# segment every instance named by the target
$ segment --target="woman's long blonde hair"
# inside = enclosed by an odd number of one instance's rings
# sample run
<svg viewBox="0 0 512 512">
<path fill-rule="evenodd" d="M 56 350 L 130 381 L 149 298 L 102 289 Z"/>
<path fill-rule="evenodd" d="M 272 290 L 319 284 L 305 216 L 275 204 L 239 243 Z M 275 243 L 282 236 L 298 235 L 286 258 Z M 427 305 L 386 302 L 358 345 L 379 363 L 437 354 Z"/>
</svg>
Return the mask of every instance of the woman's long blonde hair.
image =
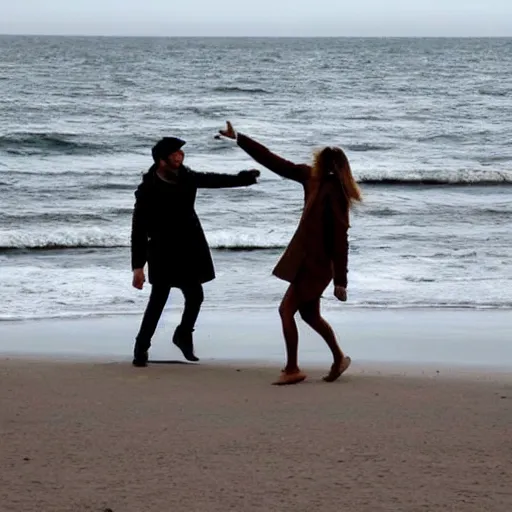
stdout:
<svg viewBox="0 0 512 512">
<path fill-rule="evenodd" d="M 313 176 L 320 179 L 324 179 L 328 174 L 333 174 L 337 177 L 347 201 L 349 208 L 356 202 L 362 201 L 362 193 L 356 181 L 353 176 L 349 162 L 347 157 L 342 149 L 338 147 L 326 147 L 315 153 L 313 165 Z"/>
</svg>

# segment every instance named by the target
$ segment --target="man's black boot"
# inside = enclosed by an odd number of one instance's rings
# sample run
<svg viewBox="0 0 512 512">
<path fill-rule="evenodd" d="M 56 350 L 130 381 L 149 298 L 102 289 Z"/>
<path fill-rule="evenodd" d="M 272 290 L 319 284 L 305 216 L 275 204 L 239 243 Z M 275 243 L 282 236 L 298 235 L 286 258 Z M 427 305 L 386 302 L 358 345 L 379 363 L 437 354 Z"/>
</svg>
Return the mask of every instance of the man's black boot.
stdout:
<svg viewBox="0 0 512 512">
<path fill-rule="evenodd" d="M 175 331 L 173 337 L 173 343 L 182 351 L 183 355 L 188 361 L 196 362 L 200 359 L 195 356 L 194 351 L 192 330 L 185 330 L 182 326 L 178 326 Z"/>
<path fill-rule="evenodd" d="M 140 346 L 139 343 L 136 342 L 134 349 L 134 354 L 133 358 L 132 365 L 136 367 L 146 367 L 148 364 L 148 351 Z"/>
</svg>

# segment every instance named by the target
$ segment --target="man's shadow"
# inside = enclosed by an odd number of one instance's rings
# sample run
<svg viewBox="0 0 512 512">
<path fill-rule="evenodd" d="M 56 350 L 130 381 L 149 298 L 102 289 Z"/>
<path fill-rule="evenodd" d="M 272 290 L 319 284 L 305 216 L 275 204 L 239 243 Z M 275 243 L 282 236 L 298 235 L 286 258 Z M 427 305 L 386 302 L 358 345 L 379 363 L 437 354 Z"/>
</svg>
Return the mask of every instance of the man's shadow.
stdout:
<svg viewBox="0 0 512 512">
<path fill-rule="evenodd" d="M 149 359 L 148 364 L 170 365 L 187 365 L 194 366 L 199 365 L 196 363 L 179 360 L 157 360 Z"/>
</svg>

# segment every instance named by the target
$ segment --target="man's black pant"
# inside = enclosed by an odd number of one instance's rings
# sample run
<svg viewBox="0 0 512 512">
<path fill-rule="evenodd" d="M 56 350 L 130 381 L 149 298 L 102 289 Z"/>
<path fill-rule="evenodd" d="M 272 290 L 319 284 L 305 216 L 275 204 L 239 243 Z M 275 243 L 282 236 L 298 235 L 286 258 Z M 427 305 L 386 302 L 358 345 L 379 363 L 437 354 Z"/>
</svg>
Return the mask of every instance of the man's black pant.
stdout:
<svg viewBox="0 0 512 512">
<path fill-rule="evenodd" d="M 169 296 L 172 286 L 169 284 L 153 284 L 148 304 L 143 317 L 139 332 L 136 338 L 136 344 L 135 351 L 138 353 L 146 352 L 151 347 L 151 340 L 156 330 L 160 318 Z M 179 287 L 184 295 L 185 305 L 181 322 L 181 328 L 186 332 L 192 332 L 194 328 L 204 297 L 203 288 L 200 283 L 187 284 Z"/>
</svg>

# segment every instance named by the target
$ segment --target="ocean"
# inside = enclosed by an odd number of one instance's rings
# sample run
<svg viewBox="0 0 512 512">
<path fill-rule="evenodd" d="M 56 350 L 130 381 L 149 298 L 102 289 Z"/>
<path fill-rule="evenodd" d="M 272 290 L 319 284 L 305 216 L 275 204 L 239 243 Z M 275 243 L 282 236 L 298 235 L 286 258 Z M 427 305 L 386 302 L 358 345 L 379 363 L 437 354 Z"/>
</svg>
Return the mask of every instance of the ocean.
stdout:
<svg viewBox="0 0 512 512">
<path fill-rule="evenodd" d="M 298 223 L 302 205 L 302 188 L 257 166 L 233 143 L 213 138 L 229 118 L 238 130 L 255 138 L 282 156 L 297 162 L 309 162 L 313 150 L 326 144 L 344 147 L 364 195 L 364 202 L 355 208 L 351 216 L 348 302 L 340 306 L 328 288 L 322 304 L 333 311 L 355 308 L 425 308 L 512 309 L 512 39 L 290 39 L 18 37 L 1 36 L 0 51 L 0 320 L 143 313 L 149 292 L 132 289 L 129 244 L 134 191 L 151 162 L 151 146 L 163 135 L 185 138 L 186 164 L 197 171 L 232 172 L 255 167 L 263 170 L 259 185 L 250 188 L 199 191 L 196 207 L 212 250 L 218 278 L 205 286 L 205 310 L 276 308 L 287 285 L 270 274 Z M 168 308 L 182 308 L 182 296 L 173 290 Z"/>
</svg>

